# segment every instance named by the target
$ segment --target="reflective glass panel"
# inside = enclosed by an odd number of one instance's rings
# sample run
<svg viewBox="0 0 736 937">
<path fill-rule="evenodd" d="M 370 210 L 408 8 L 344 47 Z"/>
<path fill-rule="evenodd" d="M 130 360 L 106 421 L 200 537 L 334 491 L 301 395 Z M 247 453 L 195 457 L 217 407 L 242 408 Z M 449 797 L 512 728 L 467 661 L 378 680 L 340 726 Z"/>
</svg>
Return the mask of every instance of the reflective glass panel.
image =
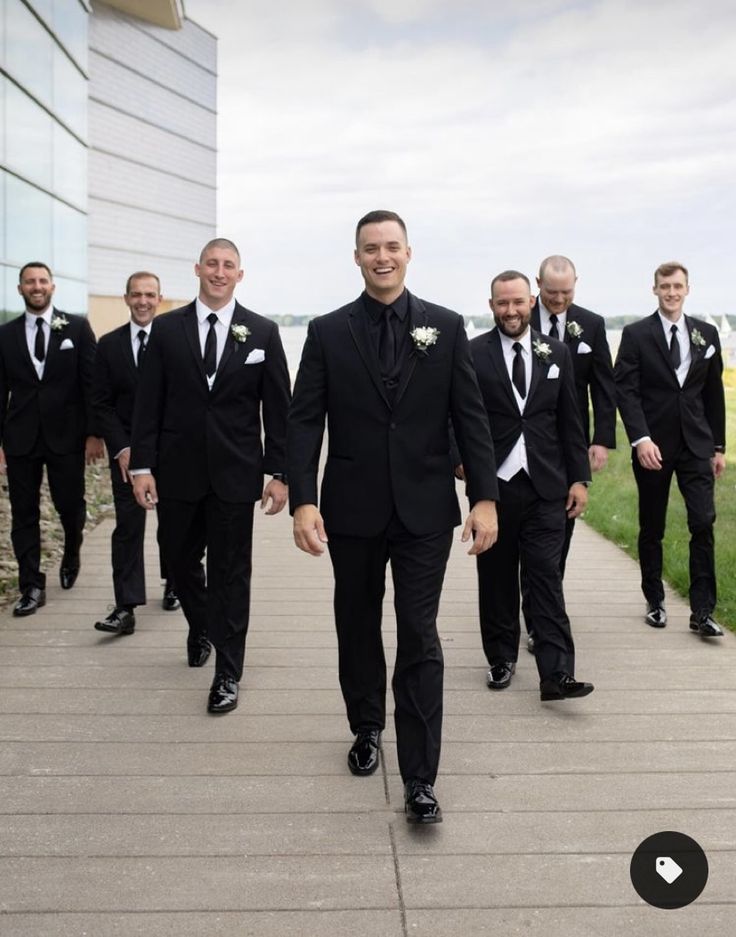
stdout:
<svg viewBox="0 0 736 937">
<path fill-rule="evenodd" d="M 51 263 L 52 237 L 53 199 L 48 195 L 23 182 L 8 173 L 5 180 L 6 184 L 6 259 L 19 267 L 30 260 L 37 260 Z"/>
<path fill-rule="evenodd" d="M 52 118 L 32 99 L 11 82 L 3 78 L 6 97 L 6 165 L 24 178 L 48 189 L 52 183 Z"/>
<path fill-rule="evenodd" d="M 53 205 L 53 241 L 52 264 L 55 274 L 85 280 L 87 276 L 87 216 L 58 201 Z"/>
<path fill-rule="evenodd" d="M 52 187 L 54 194 L 70 202 L 81 210 L 86 211 L 87 201 L 87 164 L 88 156 L 86 147 L 82 144 L 57 122 L 53 123 L 53 178 Z"/>
<path fill-rule="evenodd" d="M 26 88 L 48 107 L 52 110 L 53 94 L 53 51 L 55 44 L 49 34 L 20 0 L 8 0 L 6 12 L 5 69 L 20 85 Z"/>
<path fill-rule="evenodd" d="M 54 301 L 58 308 L 73 314 L 86 314 L 88 307 L 88 298 L 86 282 L 80 282 L 55 275 L 54 279 L 56 286 Z"/>
</svg>

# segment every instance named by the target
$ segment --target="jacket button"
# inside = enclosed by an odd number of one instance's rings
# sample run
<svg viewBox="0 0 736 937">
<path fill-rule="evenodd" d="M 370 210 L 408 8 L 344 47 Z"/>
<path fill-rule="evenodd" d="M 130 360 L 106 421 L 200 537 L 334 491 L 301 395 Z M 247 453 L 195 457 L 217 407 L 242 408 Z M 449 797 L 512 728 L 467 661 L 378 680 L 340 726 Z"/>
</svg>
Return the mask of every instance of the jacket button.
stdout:
<svg viewBox="0 0 736 937">
<path fill-rule="evenodd" d="M 391 422 L 390 425 L 390 429 L 392 430 L 396 429 L 396 425 L 395 422 Z"/>
</svg>

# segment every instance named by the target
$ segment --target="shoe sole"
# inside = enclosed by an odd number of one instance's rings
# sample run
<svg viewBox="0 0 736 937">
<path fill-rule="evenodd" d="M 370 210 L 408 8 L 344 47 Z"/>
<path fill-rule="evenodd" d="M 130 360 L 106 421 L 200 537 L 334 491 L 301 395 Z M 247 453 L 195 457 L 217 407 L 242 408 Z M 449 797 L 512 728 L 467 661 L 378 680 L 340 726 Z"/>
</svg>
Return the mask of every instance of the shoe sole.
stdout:
<svg viewBox="0 0 736 937">
<path fill-rule="evenodd" d="M 124 629 L 105 626 L 101 623 L 97 622 L 94 626 L 96 630 L 106 633 L 121 636 L 133 634 L 135 630 L 134 628 L 128 628 Z"/>
<path fill-rule="evenodd" d="M 487 686 L 489 689 L 498 691 L 506 689 L 511 685 L 511 679 L 509 681 L 501 684 L 495 683 L 487 682 Z"/>
<path fill-rule="evenodd" d="M 689 627 L 692 632 L 704 638 L 719 638 L 724 636 L 723 632 L 717 633 L 713 633 L 705 632 L 701 631 L 698 627 L 691 624 Z"/>
<path fill-rule="evenodd" d="M 215 715 L 219 715 L 227 713 L 232 711 L 237 708 L 238 704 L 237 699 L 234 703 L 214 708 L 209 705 L 207 709 L 208 713 Z"/>
<path fill-rule="evenodd" d="M 444 822 L 441 810 L 439 810 L 437 814 L 431 817 L 420 817 L 415 814 L 411 813 L 405 808 L 406 818 L 407 823 L 413 825 L 430 825 Z"/>
<path fill-rule="evenodd" d="M 567 694 L 559 693 L 560 694 L 542 693 L 540 695 L 541 701 L 557 701 L 569 699 L 578 699 L 589 695 L 593 692 L 594 687 L 589 688 L 591 689 L 586 688 L 582 690 Z"/>
</svg>

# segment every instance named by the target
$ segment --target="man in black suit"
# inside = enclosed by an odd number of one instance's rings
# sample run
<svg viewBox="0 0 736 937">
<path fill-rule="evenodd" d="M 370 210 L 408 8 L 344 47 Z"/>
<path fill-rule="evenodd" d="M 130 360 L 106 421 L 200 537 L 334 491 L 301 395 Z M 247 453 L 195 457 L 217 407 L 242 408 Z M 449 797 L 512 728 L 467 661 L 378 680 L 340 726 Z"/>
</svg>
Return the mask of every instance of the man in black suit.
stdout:
<svg viewBox="0 0 736 937">
<path fill-rule="evenodd" d="M 18 290 L 25 303 L 26 313 L 0 327 L 0 458 L 0 467 L 6 468 L 12 517 L 11 538 L 19 569 L 20 597 L 12 613 L 19 617 L 33 614 L 46 602 L 46 575 L 41 571 L 40 490 L 45 465 L 50 493 L 64 532 L 64 550 L 59 573 L 61 588 L 71 589 L 80 569 L 80 551 L 86 514 L 84 464 L 99 459 L 103 453 L 102 441 L 94 434 L 91 401 L 91 388 L 96 342 L 86 317 L 68 315 L 53 307 L 52 299 L 55 287 L 51 271 L 45 263 L 34 261 L 21 267 Z"/>
<path fill-rule="evenodd" d="M 533 302 L 527 277 L 514 270 L 501 273 L 492 280 L 490 304 L 497 327 L 471 341 L 471 353 L 489 421 L 499 468 L 499 539 L 492 549 L 477 557 L 481 635 L 489 667 L 486 685 L 497 691 L 509 687 L 516 666 L 520 633 L 519 610 L 519 568 L 524 568 L 534 626 L 541 700 L 579 698 L 593 691 L 592 684 L 576 680 L 574 646 L 564 601 L 560 560 L 567 518 L 579 516 L 586 506 L 590 466 L 576 399 L 571 356 L 565 344 L 529 328 Z"/>
<path fill-rule="evenodd" d="M 200 285 L 198 298 L 188 305 L 158 317 L 153 322 L 134 410 L 130 466 L 137 503 L 150 509 L 159 502 L 159 527 L 165 562 L 174 580 L 189 627 L 188 658 L 190 666 L 202 667 L 210 653 L 210 640 L 216 649 L 215 675 L 207 702 L 210 713 L 225 713 L 237 707 L 250 605 L 251 552 L 254 502 L 259 499 L 269 515 L 280 512 L 289 496 L 285 482 L 285 439 L 290 387 L 286 360 L 276 324 L 238 304 L 234 298 L 235 287 L 243 278 L 239 252 L 233 242 L 220 237 L 206 244 L 194 269 Z M 207 554 L 206 586 L 201 564 L 205 549 Z M 263 473 L 274 476 L 263 488 Z"/>
<path fill-rule="evenodd" d="M 666 615 L 662 577 L 662 547 L 671 480 L 674 473 L 685 502 L 690 539 L 690 628 L 703 637 L 720 637 L 723 632 L 712 616 L 716 603 L 716 586 L 713 525 L 715 520 L 714 483 L 725 471 L 725 397 L 722 377 L 723 365 L 717 328 L 685 315 L 682 308 L 689 291 L 688 271 L 679 261 L 662 264 L 655 272 L 653 289 L 659 304 L 656 313 L 624 328 L 615 366 L 618 406 L 632 447 L 632 464 L 639 495 L 639 531 L 638 546 L 643 590 L 647 605 L 645 620 L 651 627 L 666 627 Z"/>
<path fill-rule="evenodd" d="M 605 322 L 603 317 L 574 303 L 577 276 L 573 261 L 561 255 L 553 255 L 542 260 L 537 279 L 539 294 L 532 310 L 531 328 L 566 344 L 572 356 L 576 395 L 586 441 L 591 469 L 595 472 L 604 467 L 608 458 L 608 450 L 615 448 L 616 410 L 616 398 L 611 355 L 606 335 Z M 561 557 L 561 571 L 564 579 L 566 563 L 575 523 L 574 517 L 568 517 Z M 524 588 L 523 608 L 525 621 L 529 632 L 528 649 L 534 651 L 533 626 Z M 593 423 L 592 433 L 590 414 L 591 404 Z"/>
<path fill-rule="evenodd" d="M 136 501 L 128 471 L 130 456 L 130 434 L 136 390 L 153 319 L 161 302 L 160 281 L 156 275 L 145 271 L 139 271 L 128 278 L 123 299 L 130 311 L 130 321 L 102 337 L 98 343 L 93 384 L 93 408 L 108 450 L 116 523 L 111 539 L 112 568 L 115 606 L 104 619 L 95 623 L 96 630 L 117 635 L 133 634 L 135 628 L 135 607 L 146 604 L 144 560 L 144 545 L 146 512 Z M 162 603 L 164 610 L 173 611 L 180 605 L 172 583 L 168 581 L 163 558 L 160 552 L 161 578 L 166 581 Z"/>
<path fill-rule="evenodd" d="M 459 449 L 465 459 L 470 513 L 461 536 L 464 542 L 474 533 L 473 555 L 485 550 L 495 541 L 497 488 L 492 443 L 470 359 L 462 318 L 454 312 L 416 298 L 405 289 L 404 280 L 411 253 L 403 220 L 394 212 L 374 211 L 358 221 L 354 259 L 364 278 L 365 292 L 354 302 L 311 321 L 295 386 L 288 431 L 288 466 L 295 541 L 299 548 L 317 557 L 328 543 L 335 579 L 334 606 L 339 649 L 339 675 L 350 727 L 356 737 L 347 759 L 352 774 L 369 775 L 378 767 L 380 734 L 385 725 L 386 667 L 381 632 L 386 563 L 392 562 L 398 646 L 393 678 L 398 753 L 408 822 L 435 823 L 442 817 L 433 789 L 439 761 L 442 717 L 443 657 L 435 623 L 453 527 L 461 523 L 449 452 L 449 416 L 453 421 Z M 329 446 L 318 508 L 317 477 L 325 420 L 329 423 Z"/>
</svg>

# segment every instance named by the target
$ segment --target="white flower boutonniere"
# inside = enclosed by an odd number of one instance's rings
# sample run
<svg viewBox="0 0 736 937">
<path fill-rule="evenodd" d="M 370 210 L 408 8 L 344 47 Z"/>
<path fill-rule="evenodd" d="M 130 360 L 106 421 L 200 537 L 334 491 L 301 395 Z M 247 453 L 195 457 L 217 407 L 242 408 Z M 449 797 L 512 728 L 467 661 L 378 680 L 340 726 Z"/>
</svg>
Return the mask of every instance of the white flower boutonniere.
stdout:
<svg viewBox="0 0 736 937">
<path fill-rule="evenodd" d="M 54 331 L 60 331 L 64 328 L 69 325 L 69 322 L 63 314 L 58 316 L 52 316 L 50 323 L 50 328 Z"/>
<path fill-rule="evenodd" d="M 546 343 L 538 339 L 534 339 L 532 347 L 535 355 L 545 364 L 549 361 L 552 352 L 550 346 Z"/>
<path fill-rule="evenodd" d="M 411 338 L 418 353 L 424 356 L 426 356 L 430 347 L 436 343 L 439 335 L 439 330 L 432 327 L 416 327 L 410 333 Z"/>
<path fill-rule="evenodd" d="M 691 333 L 691 343 L 695 346 L 701 348 L 706 345 L 706 341 L 703 336 L 697 328 L 694 328 Z"/>
<path fill-rule="evenodd" d="M 567 333 L 573 338 L 578 338 L 582 335 L 584 330 L 577 322 L 573 321 L 568 321 L 566 327 Z"/>
<path fill-rule="evenodd" d="M 231 326 L 231 333 L 236 342 L 244 343 L 252 332 L 244 325 L 235 324 Z"/>
</svg>

